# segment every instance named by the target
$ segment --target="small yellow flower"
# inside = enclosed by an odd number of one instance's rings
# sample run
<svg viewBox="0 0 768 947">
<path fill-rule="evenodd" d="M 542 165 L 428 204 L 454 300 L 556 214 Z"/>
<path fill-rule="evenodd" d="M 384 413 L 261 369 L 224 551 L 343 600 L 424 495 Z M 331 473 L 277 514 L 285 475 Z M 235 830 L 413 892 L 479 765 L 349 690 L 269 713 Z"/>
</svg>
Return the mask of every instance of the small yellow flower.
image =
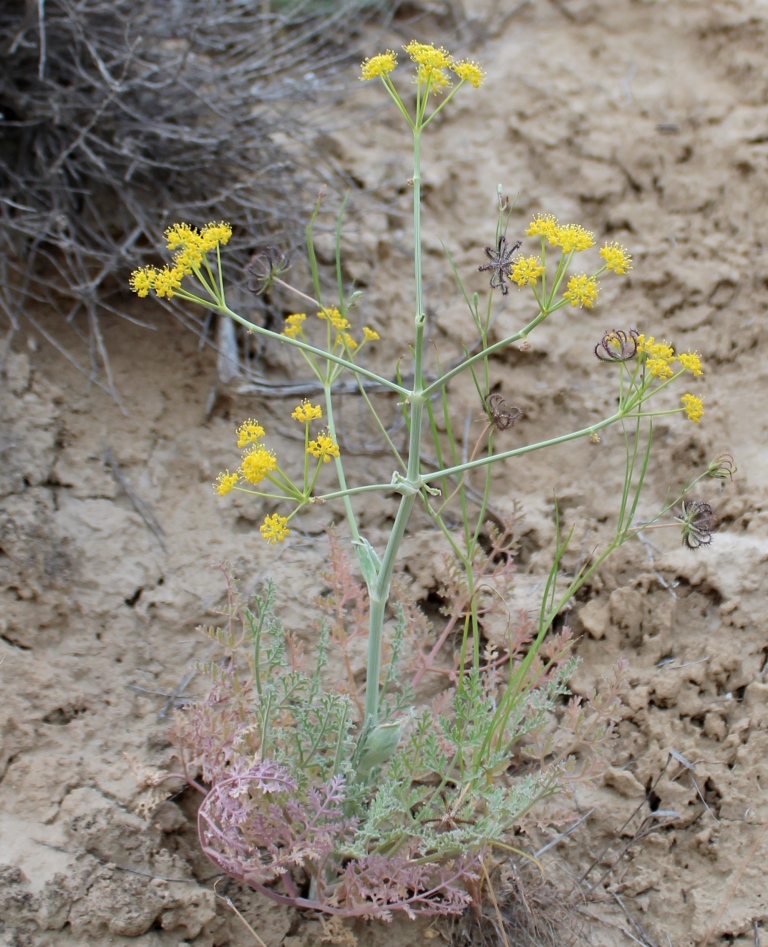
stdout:
<svg viewBox="0 0 768 947">
<path fill-rule="evenodd" d="M 625 274 L 628 270 L 632 268 L 632 257 L 624 247 L 615 242 L 606 243 L 600 251 L 600 256 L 604 259 L 607 269 L 621 275 Z"/>
<path fill-rule="evenodd" d="M 255 485 L 261 482 L 268 473 L 276 469 L 277 465 L 276 457 L 273 453 L 262 446 L 256 448 L 244 456 L 241 465 L 239 473 L 247 482 Z"/>
<path fill-rule="evenodd" d="M 581 252 L 590 248 L 594 245 L 594 234 L 577 224 L 570 224 L 561 226 L 555 228 L 555 233 L 549 235 L 549 242 L 553 245 L 558 245 L 562 248 L 564 253 L 577 252 Z"/>
<path fill-rule="evenodd" d="M 224 496 L 232 490 L 239 480 L 239 476 L 237 473 L 231 474 L 226 470 L 218 475 L 213 486 L 219 496 Z"/>
<path fill-rule="evenodd" d="M 369 80 L 378 76 L 382 77 L 393 71 L 397 65 L 396 53 L 388 49 L 386 52 L 367 59 L 361 64 L 361 80 Z"/>
<path fill-rule="evenodd" d="M 170 227 L 165 231 L 165 235 L 167 242 L 167 248 L 171 250 L 182 248 L 186 249 L 195 248 L 202 251 L 202 242 L 201 237 L 196 229 L 185 223 L 180 223 Z"/>
<path fill-rule="evenodd" d="M 452 56 L 442 47 L 438 48 L 432 45 L 420 43 L 415 40 L 403 47 L 410 57 L 412 61 L 422 66 L 439 69 L 451 67 L 452 62 Z"/>
<path fill-rule="evenodd" d="M 166 297 L 171 298 L 174 294 L 174 290 L 180 286 L 184 273 L 183 269 L 179 267 L 170 268 L 166 266 L 155 274 L 154 283 L 154 288 L 158 297 Z"/>
<path fill-rule="evenodd" d="M 342 331 L 350 328 L 350 323 L 343 317 L 338 309 L 334 307 L 331 307 L 317 312 L 317 317 L 322 320 L 328 320 L 336 331 Z"/>
<path fill-rule="evenodd" d="M 264 436 L 264 429 L 259 423 L 252 419 L 248 419 L 239 426 L 236 430 L 238 437 L 237 444 L 238 448 L 243 448 L 251 444 L 256 444 L 260 438 Z"/>
<path fill-rule="evenodd" d="M 573 307 L 585 308 L 592 308 L 597 297 L 599 290 L 597 282 L 593 277 L 589 277 L 584 274 L 571 277 L 567 285 L 567 290 L 564 294 L 564 298 L 568 300 Z"/>
<path fill-rule="evenodd" d="M 379 333 L 367 327 L 363 327 L 363 333 L 365 341 L 376 341 L 380 339 Z"/>
<path fill-rule="evenodd" d="M 554 215 L 548 214 L 539 214 L 534 217 L 526 231 L 526 236 L 541 236 L 553 242 L 553 238 L 558 227 L 557 219 Z"/>
<path fill-rule="evenodd" d="M 660 378 L 667 378 L 672 376 L 673 372 L 667 360 L 663 358 L 647 358 L 646 363 L 646 367 L 648 371 L 652 376 Z"/>
<path fill-rule="evenodd" d="M 476 63 L 469 61 L 461 61 L 455 63 L 450 67 L 455 74 L 463 81 L 467 81 L 475 88 L 479 88 L 485 77 L 484 73 Z"/>
<path fill-rule="evenodd" d="M 223 222 L 217 223 L 211 222 L 204 227 L 201 232 L 201 238 L 202 248 L 204 252 L 215 249 L 217 245 L 224 245 L 228 242 L 232 235 L 232 229 L 230 225 Z"/>
<path fill-rule="evenodd" d="M 285 320 L 286 326 L 283 331 L 282 334 L 290 338 L 295 339 L 303 333 L 302 326 L 306 319 L 306 314 L 302 313 L 296 313 L 287 316 Z"/>
<path fill-rule="evenodd" d="M 529 256 L 531 257 L 518 259 L 515 263 L 510 274 L 510 279 L 521 287 L 529 283 L 535 285 L 539 276 L 545 271 L 540 257 L 534 256 Z"/>
<path fill-rule="evenodd" d="M 317 439 L 310 442 L 307 448 L 307 453 L 318 459 L 322 459 L 324 463 L 329 463 L 332 457 L 337 459 L 340 455 L 338 444 L 334 443 L 330 435 L 326 432 L 318 435 Z"/>
<path fill-rule="evenodd" d="M 350 333 L 346 331 L 340 334 L 339 338 L 343 340 L 351 351 L 353 351 L 358 347 L 358 343 L 355 340 L 350 334 Z"/>
<path fill-rule="evenodd" d="M 157 270 L 154 267 L 149 266 L 134 270 L 129 281 L 130 288 L 142 298 L 147 296 L 151 288 L 153 288 L 157 274 Z"/>
<path fill-rule="evenodd" d="M 453 61 L 451 55 L 442 47 L 438 48 L 429 44 L 424 44 L 413 41 L 404 47 L 413 62 L 417 63 L 419 67 L 416 81 L 420 84 L 429 84 L 433 90 L 438 91 L 443 88 L 450 86 L 450 82 L 442 70 L 451 67 Z"/>
<path fill-rule="evenodd" d="M 261 525 L 260 530 L 262 537 L 271 544 L 281 543 L 291 533 L 287 526 L 288 518 L 277 514 L 273 514 L 265 517 L 264 523 Z"/>
<path fill-rule="evenodd" d="M 703 413 L 703 404 L 701 399 L 688 393 L 682 396 L 681 401 L 684 407 L 687 418 L 695 423 L 699 422 Z"/>
<path fill-rule="evenodd" d="M 199 267 L 203 257 L 203 253 L 197 247 L 189 247 L 177 251 L 174 255 L 174 266 L 186 275 L 192 274 L 193 270 Z"/>
<path fill-rule="evenodd" d="M 695 377 L 700 377 L 703 373 L 701 361 L 697 353 L 687 352 L 689 353 L 682 353 L 676 356 L 678 361 L 683 369 L 690 371 Z"/>
<path fill-rule="evenodd" d="M 309 401 L 305 399 L 300 405 L 298 405 L 292 413 L 291 417 L 301 423 L 306 423 L 316 419 L 322 419 L 322 408 L 318 405 L 312 406 Z"/>
<path fill-rule="evenodd" d="M 656 343 L 653 336 L 647 338 L 642 334 L 638 336 L 638 353 L 647 355 L 652 358 L 667 360 L 674 358 L 674 349 L 665 342 Z"/>
</svg>

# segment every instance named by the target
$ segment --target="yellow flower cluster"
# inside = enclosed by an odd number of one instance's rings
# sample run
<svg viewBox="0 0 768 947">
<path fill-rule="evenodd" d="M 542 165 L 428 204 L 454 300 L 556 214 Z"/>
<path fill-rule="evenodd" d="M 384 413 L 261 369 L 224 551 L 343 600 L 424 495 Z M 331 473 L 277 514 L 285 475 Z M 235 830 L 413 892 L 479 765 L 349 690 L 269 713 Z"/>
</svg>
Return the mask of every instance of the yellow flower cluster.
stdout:
<svg viewBox="0 0 768 947">
<path fill-rule="evenodd" d="M 438 91 L 442 88 L 450 86 L 450 81 L 443 71 L 451 66 L 452 58 L 445 49 L 413 41 L 403 47 L 414 63 L 418 65 L 417 83 L 422 84 L 429 83 L 431 88 Z"/>
<path fill-rule="evenodd" d="M 703 373 L 701 361 L 697 353 L 682 353 L 676 356 L 677 360 L 683 369 L 691 372 L 696 377 L 700 377 Z"/>
<path fill-rule="evenodd" d="M 300 405 L 298 405 L 292 413 L 291 417 L 301 423 L 308 423 L 312 420 L 318 419 L 322 419 L 322 408 L 318 405 L 312 406 L 309 401 L 305 399 Z"/>
<path fill-rule="evenodd" d="M 343 317 L 337 308 L 331 307 L 317 312 L 317 317 L 322 320 L 328 320 L 337 331 L 342 331 L 350 328 L 350 324 L 347 319 Z"/>
<path fill-rule="evenodd" d="M 527 284 L 535 285 L 539 276 L 545 271 L 540 257 L 531 256 L 527 258 L 521 258 L 516 261 L 510 273 L 510 279 L 521 287 Z"/>
<path fill-rule="evenodd" d="M 701 399 L 689 393 L 682 396 L 681 400 L 684 407 L 687 418 L 695 423 L 698 423 L 703 413 L 703 404 Z"/>
<path fill-rule="evenodd" d="M 646 356 L 646 370 L 655 377 L 662 378 L 671 378 L 674 373 L 671 363 L 676 360 L 682 370 L 689 371 L 696 377 L 701 377 L 703 373 L 702 362 L 697 352 L 687 352 L 676 355 L 673 348 L 666 341 L 657 343 L 652 336 L 647 338 L 641 334 L 637 340 L 637 350 L 639 354 Z"/>
<path fill-rule="evenodd" d="M 592 308 L 597 297 L 599 290 L 598 284 L 594 277 L 590 277 L 585 274 L 571 277 L 567 285 L 567 290 L 563 295 L 570 303 L 572 307 L 587 308 Z"/>
<path fill-rule="evenodd" d="M 306 314 L 302 313 L 297 313 L 287 316 L 285 320 L 286 326 L 283 331 L 282 334 L 290 338 L 295 339 L 303 334 L 302 324 L 306 321 Z"/>
<path fill-rule="evenodd" d="M 594 234 L 577 224 L 570 224 L 560 225 L 556 217 L 550 214 L 539 214 L 534 217 L 526 231 L 526 236 L 540 236 L 547 240 L 551 246 L 560 246 L 564 253 L 581 252 L 590 248 L 594 245 Z"/>
<path fill-rule="evenodd" d="M 264 435 L 264 429 L 259 423 L 249 418 L 235 431 L 238 436 L 237 444 L 238 448 L 244 448 L 251 444 L 256 444 Z"/>
<path fill-rule="evenodd" d="M 395 53 L 388 49 L 386 52 L 367 59 L 361 64 L 361 80 L 369 80 L 378 76 L 382 77 L 393 71 L 397 65 L 397 58 Z"/>
<path fill-rule="evenodd" d="M 132 273 L 129 284 L 132 290 L 140 297 L 146 297 L 152 288 L 158 297 L 172 297 L 181 284 L 183 277 L 189 275 L 200 267 L 204 254 L 228 242 L 232 234 L 232 229 L 228 224 L 221 222 L 208 224 L 199 231 L 185 223 L 176 224 L 166 230 L 165 234 L 168 250 L 175 250 L 172 267 L 166 266 L 159 270 L 152 266 L 142 267 Z"/>
<path fill-rule="evenodd" d="M 318 459 L 322 459 L 323 463 L 329 463 L 332 458 L 338 458 L 340 454 L 338 445 L 334 443 L 332 438 L 328 432 L 324 432 L 319 434 L 315 440 L 310 441 L 306 452 Z"/>
<path fill-rule="evenodd" d="M 606 244 L 600 251 L 600 255 L 605 262 L 606 269 L 622 275 L 632 268 L 632 258 L 625 248 L 614 242 Z"/>
<path fill-rule="evenodd" d="M 468 60 L 464 61 L 454 62 L 451 68 L 460 80 L 469 82 L 475 88 L 479 88 L 486 75 L 476 63 Z"/>
<path fill-rule="evenodd" d="M 259 444 L 244 455 L 239 470 L 241 477 L 250 484 L 257 485 L 271 472 L 277 468 L 277 461 L 274 453 L 263 446 Z"/>
<path fill-rule="evenodd" d="M 646 338 L 642 333 L 637 338 L 638 348 L 638 353 L 647 355 L 650 358 L 668 361 L 674 359 L 674 349 L 665 342 L 656 343 L 654 336 Z"/>
<path fill-rule="evenodd" d="M 237 484 L 240 476 L 236 473 L 232 474 L 227 470 L 218 475 L 213 486 L 219 496 L 223 496 L 229 493 Z"/>
<path fill-rule="evenodd" d="M 213 487 L 219 496 L 224 496 L 237 486 L 241 479 L 246 482 L 255 485 L 261 482 L 266 476 L 277 468 L 277 461 L 274 453 L 259 443 L 265 432 L 262 426 L 256 420 L 248 419 L 239 426 L 236 430 L 238 448 L 245 449 L 240 466 L 235 474 L 228 471 L 218 474 Z"/>
<path fill-rule="evenodd" d="M 271 544 L 275 544 L 283 542 L 290 532 L 287 526 L 288 518 L 277 514 L 273 514 L 265 517 L 264 523 L 261 525 L 260 530 L 262 537 Z"/>
<path fill-rule="evenodd" d="M 486 76 L 475 62 L 468 60 L 454 60 L 450 53 L 444 48 L 418 42 L 414 40 L 403 48 L 418 68 L 417 82 L 422 85 L 429 84 L 431 89 L 436 91 L 452 85 L 444 70 L 450 69 L 462 82 L 466 81 L 475 88 L 479 88 Z M 361 65 L 361 80 L 369 80 L 378 77 L 384 78 L 395 69 L 398 63 L 396 54 L 390 49 L 383 53 L 367 59 Z"/>
<path fill-rule="evenodd" d="M 348 331 L 351 326 L 348 320 L 342 316 L 338 308 L 330 307 L 317 311 L 317 316 L 320 320 L 328 321 L 337 333 L 335 343 L 346 347 L 352 352 L 358 349 L 362 343 L 358 343 Z M 280 333 L 292 339 L 296 339 L 304 335 L 303 325 L 308 317 L 303 313 L 294 313 L 285 318 L 285 328 Z M 380 340 L 379 333 L 365 326 L 363 330 L 363 342 L 370 342 Z"/>
</svg>

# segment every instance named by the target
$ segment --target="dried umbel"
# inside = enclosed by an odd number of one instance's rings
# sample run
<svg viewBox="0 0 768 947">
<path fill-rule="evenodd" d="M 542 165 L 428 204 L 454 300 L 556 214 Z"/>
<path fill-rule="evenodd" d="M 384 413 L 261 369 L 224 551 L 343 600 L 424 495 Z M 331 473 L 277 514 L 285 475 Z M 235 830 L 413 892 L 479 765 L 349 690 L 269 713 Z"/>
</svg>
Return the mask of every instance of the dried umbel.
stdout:
<svg viewBox="0 0 768 947">
<path fill-rule="evenodd" d="M 732 480 L 733 474 L 737 472 L 737 469 L 733 455 L 727 452 L 722 452 L 715 455 L 710 462 L 707 472 L 711 478 L 723 481 L 728 480 Z"/>
<path fill-rule="evenodd" d="M 478 267 L 479 272 L 490 271 L 492 272 L 490 283 L 492 288 L 500 287 L 503 295 L 507 295 L 509 290 L 506 281 L 510 274 L 514 254 L 518 251 L 522 244 L 520 240 L 510 246 L 505 235 L 499 236 L 497 249 L 486 247 L 485 252 L 491 262 L 486 265 Z"/>
<path fill-rule="evenodd" d="M 486 408 L 491 421 L 497 430 L 502 431 L 506 430 L 512 427 L 517 420 L 521 417 L 522 411 L 516 407 L 510 407 L 504 398 L 500 393 L 492 393 L 486 400 Z"/>
<path fill-rule="evenodd" d="M 695 500 L 683 500 L 682 505 L 682 513 L 675 518 L 681 523 L 683 528 L 682 542 L 688 549 L 696 549 L 704 545 L 710 545 L 712 538 L 712 532 L 717 522 L 711 505 L 707 502 Z"/>
<path fill-rule="evenodd" d="M 630 328 L 629 333 L 619 329 L 614 329 L 605 332 L 600 342 L 596 345 L 594 351 L 597 358 L 602 361 L 627 361 L 636 356 L 638 347 L 638 331 Z"/>
<path fill-rule="evenodd" d="M 249 290 L 257 295 L 261 295 L 269 290 L 275 278 L 279 276 L 289 268 L 289 261 L 286 255 L 276 247 L 264 247 L 254 252 L 245 267 L 246 283 Z"/>
</svg>

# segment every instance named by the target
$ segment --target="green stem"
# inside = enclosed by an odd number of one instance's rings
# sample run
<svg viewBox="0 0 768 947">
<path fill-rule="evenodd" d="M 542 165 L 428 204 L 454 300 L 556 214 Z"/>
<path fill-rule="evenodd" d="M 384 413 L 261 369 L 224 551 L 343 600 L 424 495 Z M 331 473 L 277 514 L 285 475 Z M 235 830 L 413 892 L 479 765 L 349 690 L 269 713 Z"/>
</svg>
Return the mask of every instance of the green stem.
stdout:
<svg viewBox="0 0 768 947">
<path fill-rule="evenodd" d="M 550 314 L 546 311 L 542 311 L 529 323 L 523 329 L 511 336 L 489 346 L 455 366 L 423 390 L 423 397 L 428 398 L 437 390 L 447 384 L 449 380 L 476 362 L 491 355 L 521 339 L 526 339 L 530 332 L 535 328 Z"/>
<path fill-rule="evenodd" d="M 398 488 L 391 483 L 385 483 L 383 484 L 373 484 L 346 489 L 320 495 L 314 498 L 314 502 L 324 502 L 367 492 L 395 492 Z"/>
<path fill-rule="evenodd" d="M 422 363 L 425 322 L 422 293 L 422 264 L 420 230 L 420 130 L 418 126 L 414 129 L 413 219 L 414 223 L 415 316 L 414 375 L 413 391 L 408 393 L 406 399 L 410 405 L 410 428 L 406 480 L 413 488 L 402 496 L 396 517 L 379 570 L 377 580 L 370 596 L 370 618 L 366 684 L 365 717 L 374 727 L 377 723 L 380 697 L 379 686 L 384 615 L 396 558 L 418 493 L 421 467 L 421 428 L 425 401 Z"/>
<path fill-rule="evenodd" d="M 624 412 L 619 412 L 604 420 L 588 427 L 568 434 L 501 453 L 487 456 L 467 463 L 429 473 L 421 476 L 421 482 L 426 483 L 432 480 L 462 473 L 464 471 L 494 463 L 498 461 L 525 454 L 530 452 L 590 435 L 595 432 L 610 425 L 625 416 Z"/>
<path fill-rule="evenodd" d="M 295 347 L 302 351 L 310 353 L 322 359 L 335 363 L 375 382 L 405 398 L 412 394 L 409 390 L 394 382 L 338 356 L 329 351 L 325 351 L 301 340 L 291 338 L 283 334 L 272 331 L 251 323 L 227 307 L 221 307 L 217 310 L 228 316 L 249 330 L 258 334 Z"/>
<path fill-rule="evenodd" d="M 348 489 L 342 461 L 340 457 L 334 458 L 338 481 L 348 523 L 353 542 L 360 542 L 360 537 Z M 334 444 L 338 443 L 333 412 L 332 400 L 330 386 L 325 386 L 324 390 L 329 434 Z"/>
</svg>

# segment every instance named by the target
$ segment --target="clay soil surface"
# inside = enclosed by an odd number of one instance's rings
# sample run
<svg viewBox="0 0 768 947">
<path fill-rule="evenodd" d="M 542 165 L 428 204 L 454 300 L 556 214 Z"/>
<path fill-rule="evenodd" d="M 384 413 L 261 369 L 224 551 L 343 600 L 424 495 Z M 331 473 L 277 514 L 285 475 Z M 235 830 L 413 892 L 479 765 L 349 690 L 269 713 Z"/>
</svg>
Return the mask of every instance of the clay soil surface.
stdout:
<svg viewBox="0 0 768 947">
<path fill-rule="evenodd" d="M 607 772 L 562 803 L 571 820 L 591 814 L 543 860 L 558 884 L 585 876 L 576 927 L 581 942 L 601 945 L 768 944 L 768 608 L 767 230 L 768 210 L 768 7 L 755 2 L 568 0 L 519 4 L 500 0 L 470 9 L 466 51 L 488 70 L 484 88 L 465 91 L 430 131 L 424 149 L 426 292 L 431 338 L 445 361 L 458 357 L 473 333 L 441 249 L 442 240 L 474 290 L 488 287 L 476 270 L 493 235 L 496 183 L 518 199 L 509 234 L 521 237 L 531 213 L 551 212 L 628 246 L 635 260 L 629 275 L 606 280 L 594 310 L 563 309 L 533 336 L 530 351 L 503 351 L 492 363 L 493 380 L 524 417 L 497 442 L 512 447 L 588 425 L 612 411 L 616 374 L 591 353 L 604 329 L 633 327 L 700 353 L 707 372 L 690 390 L 704 397 L 705 417 L 695 426 L 678 415 L 659 421 L 649 483 L 637 518 L 651 517 L 668 492 L 719 451 L 732 451 L 739 466 L 732 484 L 705 483 L 696 495 L 715 506 L 719 525 L 710 548 L 683 550 L 677 530 L 659 531 L 617 555 L 590 585 L 570 614 L 581 664 L 572 686 L 582 694 L 621 657 L 630 665 L 625 711 Z M 152 809 L 141 780 L 142 768 L 175 766 L 167 736 L 173 695 L 206 654 L 207 643 L 194 629 L 224 597 L 213 561 L 231 559 L 248 591 L 269 574 L 277 579 L 286 623 L 305 638 L 325 554 L 323 526 L 339 509 L 303 517 L 277 554 L 257 533 L 265 510 L 246 498 L 215 498 L 209 485 L 219 470 L 237 463 L 233 425 L 249 416 L 260 418 L 283 457 L 299 448 L 288 436 L 294 398 L 262 398 L 218 385 L 215 355 L 158 310 L 125 295 L 125 311 L 156 322 L 152 332 L 118 319 L 103 325 L 125 414 L 30 330 L 17 335 L 3 371 L 0 487 L 0 654 L 3 698 L 0 713 L 0 936 L 7 945 L 246 945 L 254 939 L 211 890 L 216 871 L 196 849 L 192 792 Z M 407 135 L 391 109 L 379 109 L 369 121 L 332 132 L 335 159 L 363 186 L 385 193 L 389 209 L 352 220 L 346 271 L 367 290 L 361 313 L 383 335 L 375 356 L 381 367 L 404 355 L 411 326 Z M 622 473 L 623 447 L 619 432 L 608 429 L 598 445 L 586 439 L 496 469 L 492 504 L 503 514 L 519 501 L 525 514 L 516 606 L 529 607 L 552 555 L 554 493 L 574 534 L 574 561 L 609 535 Z M 231 887 L 227 891 L 268 947 L 320 944 L 320 923 Z M 354 478 L 390 478 L 362 423 L 359 400 L 341 398 L 342 443 Z M 424 519 L 416 515 L 406 550 L 415 587 L 428 603 L 440 585 L 439 545 Z M 425 927 L 399 922 L 353 928 L 362 945 L 423 943 Z M 530 298 L 514 289 L 499 303 L 498 332 L 508 332 L 530 318 Z M 470 381 L 453 386 L 459 428 L 480 431 L 480 408 Z M 364 505 L 363 529 L 376 545 L 386 535 L 392 506 L 383 498 Z M 268 378 L 303 377 L 302 364 L 267 348 L 259 367 Z M 380 91 L 353 83 L 339 98 L 339 116 L 349 95 L 381 106 Z M 200 675 L 187 680 L 184 695 L 203 693 Z M 422 40 L 451 43 L 426 26 Z M 36 314 L 52 332 L 61 323 Z"/>
</svg>

